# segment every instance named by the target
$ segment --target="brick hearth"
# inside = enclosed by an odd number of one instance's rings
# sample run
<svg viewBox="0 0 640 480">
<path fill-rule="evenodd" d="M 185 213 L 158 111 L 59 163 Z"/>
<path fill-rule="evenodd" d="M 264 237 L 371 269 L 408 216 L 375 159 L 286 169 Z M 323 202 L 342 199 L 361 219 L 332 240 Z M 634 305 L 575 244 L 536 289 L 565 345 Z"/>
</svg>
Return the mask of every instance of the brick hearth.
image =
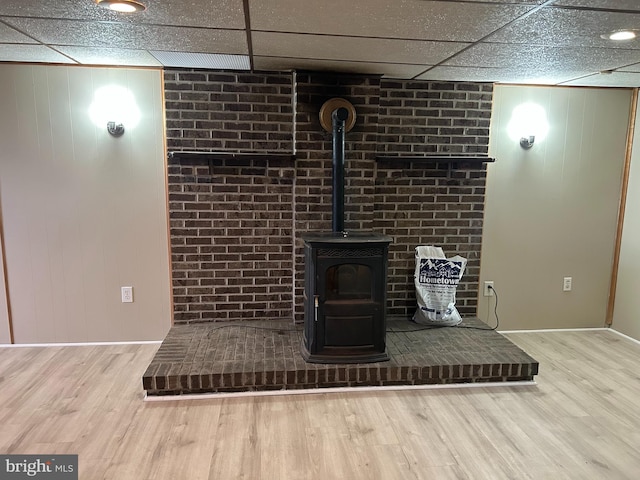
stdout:
<svg viewBox="0 0 640 480">
<path fill-rule="evenodd" d="M 538 363 L 506 338 L 494 331 L 455 327 L 414 331 L 422 327 L 403 320 L 388 320 L 387 347 L 391 361 L 368 364 L 307 364 L 300 355 L 302 328 L 287 321 L 244 322 L 240 325 L 207 323 L 173 326 L 143 377 L 143 386 L 148 395 L 175 395 L 191 393 L 209 393 L 342 387 L 434 384 L 481 382 L 504 382 L 530 380 L 538 373 Z M 486 328 L 485 324 L 474 318 L 464 320 L 463 326 Z"/>
</svg>

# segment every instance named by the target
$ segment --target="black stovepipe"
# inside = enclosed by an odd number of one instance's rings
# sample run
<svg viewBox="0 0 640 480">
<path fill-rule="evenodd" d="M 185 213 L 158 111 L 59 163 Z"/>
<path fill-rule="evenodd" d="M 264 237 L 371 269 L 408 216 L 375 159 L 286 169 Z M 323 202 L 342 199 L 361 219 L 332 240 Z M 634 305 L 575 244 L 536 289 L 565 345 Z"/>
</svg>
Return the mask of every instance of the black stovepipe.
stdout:
<svg viewBox="0 0 640 480">
<path fill-rule="evenodd" d="M 345 132 L 345 122 L 348 117 L 348 109 L 341 107 L 332 112 L 333 146 L 333 198 L 332 221 L 332 228 L 333 232 L 344 232 L 344 154 Z"/>
</svg>

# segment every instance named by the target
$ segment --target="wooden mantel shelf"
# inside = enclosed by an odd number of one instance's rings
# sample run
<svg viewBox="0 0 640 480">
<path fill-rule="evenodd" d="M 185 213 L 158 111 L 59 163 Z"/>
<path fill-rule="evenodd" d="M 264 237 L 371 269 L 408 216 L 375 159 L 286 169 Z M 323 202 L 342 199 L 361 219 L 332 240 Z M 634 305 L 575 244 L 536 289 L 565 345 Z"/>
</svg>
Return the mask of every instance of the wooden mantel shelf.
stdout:
<svg viewBox="0 0 640 480">
<path fill-rule="evenodd" d="M 452 164 L 453 163 L 465 163 L 474 164 L 491 163 L 495 162 L 495 158 L 484 156 L 474 156 L 470 155 L 466 156 L 462 155 L 456 156 L 432 155 L 425 155 L 423 156 L 377 156 L 375 161 L 387 161 L 412 162 Z"/>
<path fill-rule="evenodd" d="M 192 151 L 171 151 L 167 153 L 170 159 L 187 160 L 213 161 L 218 160 L 231 160 L 244 161 L 256 159 L 260 159 L 264 160 L 268 159 L 273 160 L 295 160 L 295 155 L 291 153 L 268 153 L 254 152 L 246 153 L 224 152 Z"/>
</svg>

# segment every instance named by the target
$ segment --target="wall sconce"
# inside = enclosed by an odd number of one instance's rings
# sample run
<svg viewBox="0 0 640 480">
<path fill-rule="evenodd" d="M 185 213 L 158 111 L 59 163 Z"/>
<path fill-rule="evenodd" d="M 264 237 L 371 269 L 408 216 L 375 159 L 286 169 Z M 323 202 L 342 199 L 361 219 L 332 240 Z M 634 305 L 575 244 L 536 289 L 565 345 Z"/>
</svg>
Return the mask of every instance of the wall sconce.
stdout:
<svg viewBox="0 0 640 480">
<path fill-rule="evenodd" d="M 526 150 L 531 149 L 535 141 L 544 139 L 548 132 L 549 126 L 544 108 L 537 104 L 529 102 L 516 106 L 512 112 L 512 116 L 508 124 L 507 129 L 510 138 L 514 141 L 518 141 L 521 147 Z"/>
<path fill-rule="evenodd" d="M 110 85 L 99 88 L 95 91 L 93 101 L 89 108 L 89 115 L 92 121 L 97 127 L 102 128 L 106 125 L 108 133 L 115 137 L 121 137 L 125 132 L 125 124 L 129 130 L 136 127 L 140 120 L 141 114 L 133 94 L 129 89 L 115 85 Z"/>
<path fill-rule="evenodd" d="M 533 146 L 535 139 L 535 135 L 531 135 L 527 137 L 522 137 L 520 140 L 520 146 L 525 149 L 529 149 Z"/>
<path fill-rule="evenodd" d="M 114 121 L 109 121 L 107 124 L 107 129 L 108 133 L 115 137 L 118 137 L 123 135 L 125 130 L 124 125 L 121 123 L 117 123 Z"/>
</svg>

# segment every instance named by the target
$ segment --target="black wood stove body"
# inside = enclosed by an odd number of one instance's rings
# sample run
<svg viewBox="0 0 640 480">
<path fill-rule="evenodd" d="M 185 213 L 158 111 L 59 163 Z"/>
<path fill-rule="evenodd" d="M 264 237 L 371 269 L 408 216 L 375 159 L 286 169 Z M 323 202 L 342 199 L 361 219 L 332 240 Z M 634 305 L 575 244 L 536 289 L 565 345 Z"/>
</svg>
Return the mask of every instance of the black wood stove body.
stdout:
<svg viewBox="0 0 640 480">
<path fill-rule="evenodd" d="M 305 318 L 302 356 L 307 361 L 315 363 L 362 363 L 384 361 L 389 359 L 386 353 L 386 287 L 388 246 L 392 239 L 388 236 L 375 233 L 352 233 L 328 232 L 303 235 L 305 246 L 305 292 L 304 296 Z"/>
</svg>

